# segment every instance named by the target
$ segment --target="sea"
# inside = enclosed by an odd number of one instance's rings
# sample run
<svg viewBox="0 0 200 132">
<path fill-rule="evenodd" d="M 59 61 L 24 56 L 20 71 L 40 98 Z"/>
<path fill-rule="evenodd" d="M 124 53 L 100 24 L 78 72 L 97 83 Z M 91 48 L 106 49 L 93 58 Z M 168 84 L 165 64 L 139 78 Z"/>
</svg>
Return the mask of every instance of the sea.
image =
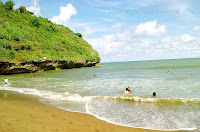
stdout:
<svg viewBox="0 0 200 132">
<path fill-rule="evenodd" d="M 0 90 L 6 90 L 39 97 L 39 102 L 69 111 L 91 114 L 101 120 L 111 123 L 124 126 L 156 130 L 183 130 L 200 131 L 200 58 L 194 58 L 192 59 L 181 59 L 161 60 L 139 61 L 125 62 L 103 63 L 99 66 L 78 68 L 62 70 L 48 71 L 35 73 L 8 75 L 1 75 Z M 133 91 L 129 94 L 122 94 L 128 86 Z M 6 86 L 3 81 L 6 76 L 9 82 Z M 153 92 L 156 92 L 156 97 L 152 96 Z M 93 76 L 95 72 L 96 76 Z M 84 80 L 82 77 L 84 74 Z"/>
</svg>

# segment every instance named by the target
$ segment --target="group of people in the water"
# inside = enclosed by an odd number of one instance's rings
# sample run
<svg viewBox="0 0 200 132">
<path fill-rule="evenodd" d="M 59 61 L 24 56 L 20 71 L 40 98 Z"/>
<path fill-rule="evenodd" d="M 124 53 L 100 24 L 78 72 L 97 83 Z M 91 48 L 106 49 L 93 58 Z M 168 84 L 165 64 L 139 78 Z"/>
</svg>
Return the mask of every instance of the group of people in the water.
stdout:
<svg viewBox="0 0 200 132">
<path fill-rule="evenodd" d="M 128 86 L 123 93 L 126 94 L 130 94 L 132 92 L 130 88 Z M 156 92 L 153 92 L 153 96 L 155 97 L 156 96 Z"/>
<path fill-rule="evenodd" d="M 82 75 L 82 79 L 86 78 L 84 77 L 86 76 Z M 95 77 L 96 75 L 94 72 L 93 76 Z"/>
</svg>

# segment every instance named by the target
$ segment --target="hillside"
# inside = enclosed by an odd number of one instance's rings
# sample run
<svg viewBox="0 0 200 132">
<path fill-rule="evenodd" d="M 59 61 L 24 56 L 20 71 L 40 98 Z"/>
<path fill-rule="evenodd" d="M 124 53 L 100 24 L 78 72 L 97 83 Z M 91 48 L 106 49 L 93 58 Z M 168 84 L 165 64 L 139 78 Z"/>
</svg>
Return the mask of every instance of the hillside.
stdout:
<svg viewBox="0 0 200 132">
<path fill-rule="evenodd" d="M 64 63 L 77 64 L 79 63 L 84 64 L 90 62 L 94 63 L 100 61 L 99 53 L 93 49 L 91 45 L 89 45 L 86 41 L 82 39 L 82 35 L 77 33 L 73 33 L 70 29 L 62 25 L 58 25 L 53 23 L 46 18 L 44 18 L 33 16 L 32 17 L 33 13 L 27 11 L 23 11 L 19 9 L 13 10 L 15 9 L 10 9 L 6 8 L 6 4 L 2 4 L 0 0 L 0 61 L 0 65 L 5 67 L 4 63 L 8 64 L 8 62 L 16 65 L 20 63 L 30 63 L 32 64 L 37 62 L 40 63 L 45 61 L 47 64 L 56 62 L 56 63 L 60 62 Z M 1 74 L 2 67 L 1 66 L 0 73 Z M 46 58 L 44 61 L 44 57 Z"/>
</svg>

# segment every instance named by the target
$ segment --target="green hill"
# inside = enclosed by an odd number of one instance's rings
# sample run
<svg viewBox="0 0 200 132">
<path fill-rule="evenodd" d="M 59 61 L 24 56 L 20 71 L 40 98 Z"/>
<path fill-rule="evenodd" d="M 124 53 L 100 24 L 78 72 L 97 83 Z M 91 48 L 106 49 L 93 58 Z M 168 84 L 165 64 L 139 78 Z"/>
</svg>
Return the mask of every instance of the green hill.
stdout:
<svg viewBox="0 0 200 132">
<path fill-rule="evenodd" d="M 18 63 L 25 62 L 42 62 L 45 56 L 47 61 L 62 61 L 71 63 L 71 62 L 75 63 L 86 62 L 84 63 L 91 62 L 99 62 L 100 58 L 98 52 L 93 49 L 91 45 L 89 45 L 86 41 L 82 39 L 82 35 L 78 33 L 73 33 L 69 28 L 62 25 L 53 24 L 49 19 L 33 16 L 32 17 L 33 13 L 27 11 L 22 6 L 18 9 L 14 10 L 11 5 L 5 3 L 3 4 L 0 0 L 0 62 Z"/>
</svg>

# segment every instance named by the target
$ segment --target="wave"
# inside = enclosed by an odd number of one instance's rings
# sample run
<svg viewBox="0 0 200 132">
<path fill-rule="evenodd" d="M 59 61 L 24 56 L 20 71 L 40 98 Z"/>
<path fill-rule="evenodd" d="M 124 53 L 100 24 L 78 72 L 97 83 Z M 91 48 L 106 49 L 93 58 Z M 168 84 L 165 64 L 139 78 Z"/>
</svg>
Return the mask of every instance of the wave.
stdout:
<svg viewBox="0 0 200 132">
<path fill-rule="evenodd" d="M 46 99 L 59 100 L 77 101 L 85 101 L 90 100 L 90 97 L 83 97 L 78 94 L 72 94 L 68 92 L 61 93 L 57 93 L 49 91 L 44 90 L 40 90 L 28 88 L 19 88 L 5 87 L 1 87 L 1 90 L 5 90 L 18 92 L 24 94 L 35 95 Z"/>
<path fill-rule="evenodd" d="M 29 88 L 21 88 L 5 87 L 1 87 L 1 90 L 5 90 L 18 92 L 24 94 L 35 95 L 43 98 L 55 100 L 64 100 L 71 101 L 86 102 L 91 100 L 92 99 L 97 99 L 110 100 L 119 101 L 130 102 L 135 103 L 133 102 L 144 103 L 154 103 L 162 105 L 200 105 L 200 99 L 190 98 L 186 98 L 168 97 L 169 98 L 154 97 L 146 96 L 148 97 L 142 96 L 102 96 L 82 96 L 78 94 L 68 93 L 70 92 L 58 93 L 50 91 L 33 89 Z"/>
<path fill-rule="evenodd" d="M 102 97 L 98 96 L 100 97 L 94 97 L 94 99 L 104 99 L 108 100 L 125 101 L 131 102 L 148 103 L 155 103 L 163 105 L 188 105 L 186 106 L 191 105 L 200 105 L 200 99 L 188 98 L 182 98 L 170 97 L 166 98 L 154 97 L 150 97 L 134 96 L 117 96 L 113 97 L 107 96 L 100 96 Z"/>
</svg>

